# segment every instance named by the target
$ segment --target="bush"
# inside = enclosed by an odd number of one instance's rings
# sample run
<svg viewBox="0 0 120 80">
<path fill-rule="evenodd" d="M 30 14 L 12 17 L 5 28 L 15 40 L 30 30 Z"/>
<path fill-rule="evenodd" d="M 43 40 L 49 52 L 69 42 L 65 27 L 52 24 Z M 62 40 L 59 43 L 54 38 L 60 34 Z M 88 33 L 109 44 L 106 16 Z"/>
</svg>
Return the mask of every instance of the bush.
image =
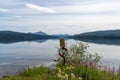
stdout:
<svg viewBox="0 0 120 80">
<path fill-rule="evenodd" d="M 94 54 L 89 53 L 87 49 L 88 49 L 89 46 L 86 44 L 80 42 L 76 42 L 78 43 L 75 43 L 71 45 L 70 46 L 68 49 L 68 53 L 65 57 L 67 62 L 70 62 L 78 64 L 83 64 L 87 65 L 98 64 L 100 61 L 101 58 L 103 58 L 96 53 Z M 61 59 L 62 60 L 60 56 L 58 56 L 59 58 L 58 57 L 59 61 L 58 59 L 59 63 L 61 63 Z"/>
</svg>

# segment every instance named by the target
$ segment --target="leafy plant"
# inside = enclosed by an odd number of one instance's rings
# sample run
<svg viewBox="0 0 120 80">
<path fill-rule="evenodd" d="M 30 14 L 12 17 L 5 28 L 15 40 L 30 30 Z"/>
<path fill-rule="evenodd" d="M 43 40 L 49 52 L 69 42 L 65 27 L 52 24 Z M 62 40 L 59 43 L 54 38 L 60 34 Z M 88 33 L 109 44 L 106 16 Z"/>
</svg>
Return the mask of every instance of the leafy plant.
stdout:
<svg viewBox="0 0 120 80">
<path fill-rule="evenodd" d="M 70 62 L 80 64 L 80 63 L 83 64 L 90 65 L 94 64 L 98 64 L 100 61 L 102 57 L 97 54 L 98 53 L 92 54 L 91 55 L 88 51 L 88 47 L 90 47 L 86 44 L 80 42 L 76 42 L 78 43 L 75 43 L 71 45 L 70 46 L 68 49 L 68 53 L 65 57 L 67 62 Z M 61 59 L 62 61 L 61 57 L 57 56 L 59 57 L 58 60 L 59 58 L 59 63 L 61 63 Z"/>
</svg>

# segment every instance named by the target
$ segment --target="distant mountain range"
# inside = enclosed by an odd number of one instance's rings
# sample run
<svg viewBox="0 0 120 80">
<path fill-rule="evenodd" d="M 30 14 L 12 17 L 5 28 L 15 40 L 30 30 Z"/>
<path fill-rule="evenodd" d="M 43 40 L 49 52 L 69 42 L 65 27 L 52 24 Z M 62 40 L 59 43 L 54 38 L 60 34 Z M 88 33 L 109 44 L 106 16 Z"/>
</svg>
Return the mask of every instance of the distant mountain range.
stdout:
<svg viewBox="0 0 120 80">
<path fill-rule="evenodd" d="M 109 40 L 112 39 L 120 39 L 120 30 L 104 30 L 106 31 L 101 31 L 87 32 L 85 33 L 72 35 L 64 34 L 60 35 L 62 34 L 51 35 L 47 35 L 49 34 L 39 31 L 41 32 L 29 33 L 24 33 L 12 31 L 0 31 L 0 43 L 9 43 L 23 41 L 31 41 L 40 40 L 45 39 L 43 40 L 48 39 L 53 39 L 57 38 L 55 39 L 64 38 L 69 38 L 81 40 L 85 41 L 94 42 L 93 40 L 98 39 L 100 44 L 102 41 L 100 40 L 105 39 Z M 97 40 L 96 42 L 98 42 Z M 118 43 L 118 40 L 117 41 Z"/>
<path fill-rule="evenodd" d="M 60 38 L 67 38 L 72 35 L 66 34 L 54 34 L 56 35 L 52 35 Z"/>
<path fill-rule="evenodd" d="M 56 36 L 48 35 L 44 34 L 46 33 L 43 34 L 42 32 L 32 33 L 24 33 L 12 31 L 0 31 L 0 42 L 2 43 L 13 42 L 26 41 L 38 40 L 43 39 L 49 39 L 58 38 Z M 41 34 L 40 35 L 40 33 L 41 33 Z M 39 35 L 38 36 L 38 34 L 39 34 Z"/>
<path fill-rule="evenodd" d="M 73 36 L 71 36 L 71 38 L 82 39 L 120 39 L 120 30 L 104 30 L 106 31 L 102 31 L 88 32 L 80 34 L 77 34 Z"/>
<path fill-rule="evenodd" d="M 49 35 L 47 33 L 40 31 L 39 32 L 31 33 L 29 34 L 41 35 Z"/>
<path fill-rule="evenodd" d="M 61 38 L 65 38 L 71 36 L 68 34 L 55 34 L 50 36 L 53 36 Z M 50 35 L 44 32 L 40 31 L 38 31 L 40 32 L 31 33 L 29 34 L 41 35 L 47 35 L 45 36 Z"/>
</svg>

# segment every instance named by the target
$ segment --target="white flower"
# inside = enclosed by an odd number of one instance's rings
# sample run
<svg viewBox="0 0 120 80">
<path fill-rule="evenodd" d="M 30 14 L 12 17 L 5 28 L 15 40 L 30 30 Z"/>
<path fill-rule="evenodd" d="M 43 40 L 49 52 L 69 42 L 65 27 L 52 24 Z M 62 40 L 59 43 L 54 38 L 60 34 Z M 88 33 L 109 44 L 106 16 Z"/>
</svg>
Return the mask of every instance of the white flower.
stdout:
<svg viewBox="0 0 120 80">
<path fill-rule="evenodd" d="M 61 73 L 61 70 L 59 68 L 58 73 Z"/>
<path fill-rule="evenodd" d="M 65 78 L 68 79 L 68 74 L 65 74 Z"/>
<path fill-rule="evenodd" d="M 59 72 L 57 75 L 58 78 L 61 78 L 62 76 Z"/>
<path fill-rule="evenodd" d="M 82 80 L 81 76 L 80 78 L 79 76 L 78 80 Z"/>
<path fill-rule="evenodd" d="M 74 79 L 75 79 L 75 75 L 72 73 L 71 74 L 71 78 Z"/>
</svg>

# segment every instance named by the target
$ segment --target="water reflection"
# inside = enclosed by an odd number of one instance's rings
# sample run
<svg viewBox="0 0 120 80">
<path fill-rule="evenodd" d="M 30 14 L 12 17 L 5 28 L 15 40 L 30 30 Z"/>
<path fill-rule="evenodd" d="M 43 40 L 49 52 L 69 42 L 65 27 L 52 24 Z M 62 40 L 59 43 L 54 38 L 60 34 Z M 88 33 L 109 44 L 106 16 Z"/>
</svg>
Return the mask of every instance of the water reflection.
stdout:
<svg viewBox="0 0 120 80">
<path fill-rule="evenodd" d="M 48 40 L 49 39 L 43 39 L 39 40 L 35 40 L 35 42 L 42 43 Z"/>
<path fill-rule="evenodd" d="M 33 41 L 37 42 L 42 43 L 48 40 L 49 39 L 42 39 L 38 40 L 0 40 L 0 43 L 4 44 L 8 44 L 21 42 L 27 42 L 25 41 L 29 42 Z"/>
<path fill-rule="evenodd" d="M 15 43 L 7 44 L 0 44 L 0 76 L 6 75 L 9 74 L 15 74 L 17 71 L 22 70 L 29 66 L 33 66 L 41 64 L 43 64 L 47 66 L 52 64 L 54 63 L 53 60 L 56 56 L 57 52 L 56 46 L 57 48 L 58 44 L 57 46 L 58 42 L 59 41 L 47 40 L 39 40 L 35 41 L 31 41 L 27 42 L 29 41 Z"/>
<path fill-rule="evenodd" d="M 113 45 L 120 45 L 120 39 L 75 39 L 78 40 L 90 43 L 100 44 Z"/>
</svg>

